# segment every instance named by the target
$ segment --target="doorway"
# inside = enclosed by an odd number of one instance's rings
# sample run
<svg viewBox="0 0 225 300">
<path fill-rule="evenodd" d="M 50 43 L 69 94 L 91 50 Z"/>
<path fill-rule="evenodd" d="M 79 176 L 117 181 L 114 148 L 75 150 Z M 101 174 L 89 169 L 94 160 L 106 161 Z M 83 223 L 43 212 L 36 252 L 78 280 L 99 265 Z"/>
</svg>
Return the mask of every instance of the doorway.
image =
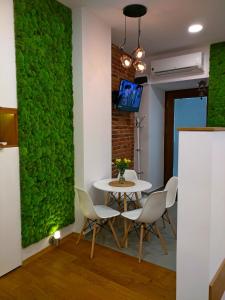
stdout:
<svg viewBox="0 0 225 300">
<path fill-rule="evenodd" d="M 188 128 L 195 127 L 205 127 L 207 119 L 207 95 L 199 96 L 199 89 L 187 89 L 189 90 L 170 91 L 166 93 L 165 102 L 165 132 L 164 167 L 164 182 L 166 183 L 171 176 L 177 176 L 178 163 L 178 140 L 179 136 L 178 133 L 177 128 L 188 127 Z"/>
</svg>

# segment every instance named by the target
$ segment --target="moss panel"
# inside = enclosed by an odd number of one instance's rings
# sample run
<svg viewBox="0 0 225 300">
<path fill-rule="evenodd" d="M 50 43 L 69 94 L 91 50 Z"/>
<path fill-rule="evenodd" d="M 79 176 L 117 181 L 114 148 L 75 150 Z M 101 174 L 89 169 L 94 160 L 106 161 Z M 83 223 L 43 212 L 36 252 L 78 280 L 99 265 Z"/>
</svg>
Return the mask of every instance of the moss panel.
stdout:
<svg viewBox="0 0 225 300">
<path fill-rule="evenodd" d="M 72 21 L 71 10 L 54 0 L 14 0 L 16 48 L 17 80 L 17 86 L 19 117 L 20 174 L 21 182 L 22 238 L 22 245 L 25 247 L 44 238 L 56 230 L 74 222 L 74 158 L 73 135 L 73 124 L 72 69 Z"/>
<path fill-rule="evenodd" d="M 209 87 L 208 110 L 208 117 L 207 126 L 221 126 L 225 127 L 225 42 L 213 44 L 210 49 L 210 68 Z"/>
</svg>

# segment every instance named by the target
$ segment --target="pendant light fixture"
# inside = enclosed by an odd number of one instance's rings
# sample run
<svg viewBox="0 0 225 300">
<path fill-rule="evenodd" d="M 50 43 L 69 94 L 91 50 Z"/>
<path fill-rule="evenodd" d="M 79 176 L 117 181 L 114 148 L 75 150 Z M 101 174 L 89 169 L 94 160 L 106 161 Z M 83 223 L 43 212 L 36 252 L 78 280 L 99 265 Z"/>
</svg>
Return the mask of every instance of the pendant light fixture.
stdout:
<svg viewBox="0 0 225 300">
<path fill-rule="evenodd" d="M 141 19 L 139 16 L 138 21 L 138 47 L 135 49 L 133 54 L 134 58 L 139 60 L 144 58 L 145 56 L 145 52 L 143 48 L 141 47 L 140 46 L 140 38 L 141 32 L 140 25 Z"/>
<path fill-rule="evenodd" d="M 122 55 L 120 59 L 123 67 L 127 69 L 131 67 L 132 63 L 132 58 L 129 56 L 125 54 L 122 54 Z M 120 47 L 121 50 L 123 51 L 126 44 L 126 17 L 125 15 L 125 19 L 124 34 L 124 39 L 123 43 Z"/>
<path fill-rule="evenodd" d="M 134 67 L 137 72 L 143 73 L 146 69 L 146 63 L 140 60 L 135 60 L 133 64 Z"/>
<path fill-rule="evenodd" d="M 132 56 L 127 55 L 123 53 L 120 59 L 123 67 L 126 68 L 130 68 L 132 64 L 137 72 L 143 73 L 146 69 L 146 65 L 144 61 L 143 63 L 143 58 L 145 57 L 145 53 L 144 49 L 140 46 L 141 28 L 141 17 L 145 15 L 148 9 L 144 6 L 139 4 L 133 4 L 125 7 L 124 6 L 123 12 L 125 19 L 124 39 L 123 43 L 120 47 L 121 51 L 122 49 L 123 51 L 126 44 L 126 28 L 126 17 L 137 18 L 138 18 L 138 33 L 137 48 L 133 51 Z"/>
</svg>

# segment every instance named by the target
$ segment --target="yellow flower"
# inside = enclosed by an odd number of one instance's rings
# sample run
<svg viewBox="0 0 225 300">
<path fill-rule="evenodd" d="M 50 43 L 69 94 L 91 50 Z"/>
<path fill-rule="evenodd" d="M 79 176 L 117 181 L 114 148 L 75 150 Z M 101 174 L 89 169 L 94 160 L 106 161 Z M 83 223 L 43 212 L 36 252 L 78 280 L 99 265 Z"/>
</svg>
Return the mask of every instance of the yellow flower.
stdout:
<svg viewBox="0 0 225 300">
<path fill-rule="evenodd" d="M 124 162 L 127 163 L 128 162 L 126 158 L 124 158 Z"/>
<path fill-rule="evenodd" d="M 120 163 L 121 161 L 120 157 L 119 159 L 116 159 L 116 163 Z"/>
</svg>

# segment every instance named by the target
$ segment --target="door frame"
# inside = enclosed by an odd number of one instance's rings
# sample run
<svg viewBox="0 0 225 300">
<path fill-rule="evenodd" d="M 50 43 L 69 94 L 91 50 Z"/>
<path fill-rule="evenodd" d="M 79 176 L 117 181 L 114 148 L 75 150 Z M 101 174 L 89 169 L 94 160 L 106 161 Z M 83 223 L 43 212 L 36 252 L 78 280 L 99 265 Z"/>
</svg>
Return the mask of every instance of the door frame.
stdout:
<svg viewBox="0 0 225 300">
<path fill-rule="evenodd" d="M 175 99 L 190 98 L 200 97 L 199 94 L 199 89 L 197 88 L 195 89 L 187 89 L 183 90 L 167 91 L 165 94 L 165 120 L 164 141 L 164 184 L 167 184 L 166 183 L 173 174 L 173 143 L 174 133 L 173 135 L 174 129 L 174 107 Z M 206 94 L 203 96 L 208 96 L 208 91 L 206 88 Z M 207 116 L 208 114 L 208 104 L 207 106 Z"/>
</svg>

